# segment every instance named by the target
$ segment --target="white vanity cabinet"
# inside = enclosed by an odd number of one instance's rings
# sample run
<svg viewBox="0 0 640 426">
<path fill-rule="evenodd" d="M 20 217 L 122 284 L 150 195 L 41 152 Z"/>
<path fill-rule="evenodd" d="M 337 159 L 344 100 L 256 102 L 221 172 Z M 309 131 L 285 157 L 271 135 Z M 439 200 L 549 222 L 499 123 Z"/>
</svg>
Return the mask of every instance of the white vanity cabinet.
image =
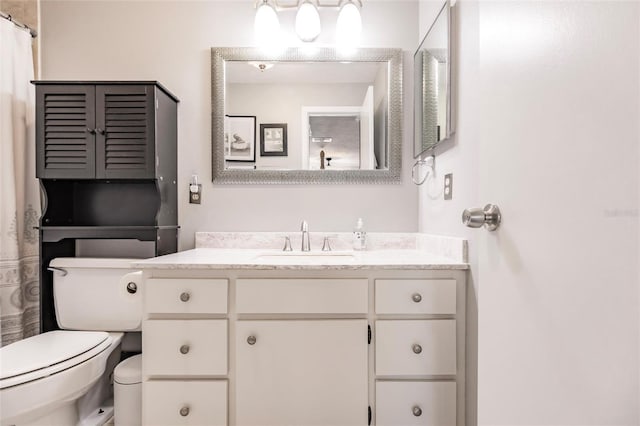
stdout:
<svg viewBox="0 0 640 426">
<path fill-rule="evenodd" d="M 310 268 L 292 268 L 148 268 L 144 270 L 145 315 L 143 325 L 143 424 L 148 425 L 162 424 L 254 426 L 280 426 L 415 425 L 464 426 L 464 347 L 465 271 L 456 269 Z"/>
<path fill-rule="evenodd" d="M 464 412 L 460 406 L 464 400 L 464 393 L 458 391 L 457 387 L 464 387 L 464 327 L 465 317 L 464 288 L 454 279 L 381 279 L 375 281 L 375 302 L 376 324 L 375 342 L 376 406 L 376 426 L 414 425 L 429 426 L 453 426 L 464 424 Z"/>
</svg>

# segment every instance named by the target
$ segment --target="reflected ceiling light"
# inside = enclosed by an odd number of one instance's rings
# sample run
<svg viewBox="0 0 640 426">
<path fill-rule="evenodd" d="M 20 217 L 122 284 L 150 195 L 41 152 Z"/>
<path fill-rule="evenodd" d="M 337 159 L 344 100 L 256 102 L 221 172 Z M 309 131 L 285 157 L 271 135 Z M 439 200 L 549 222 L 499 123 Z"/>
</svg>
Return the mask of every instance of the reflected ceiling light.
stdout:
<svg viewBox="0 0 640 426">
<path fill-rule="evenodd" d="M 355 0 L 346 0 L 341 6 L 338 17 L 336 27 L 336 36 L 338 45 L 342 48 L 354 48 L 358 46 L 362 29 L 362 22 L 359 8 Z"/>
<path fill-rule="evenodd" d="M 274 64 L 272 63 L 259 62 L 253 61 L 249 61 L 248 64 L 249 65 L 263 72 L 272 68 L 273 68 Z"/>
<path fill-rule="evenodd" d="M 260 4 L 258 5 L 255 17 L 254 26 L 254 35 L 259 44 L 271 44 L 277 41 L 280 30 L 280 23 L 275 8 L 270 4 L 268 0 L 262 0 Z"/>
<path fill-rule="evenodd" d="M 306 0 L 301 4 L 299 5 L 295 22 L 295 31 L 300 39 L 305 42 L 310 42 L 316 39 L 320 33 L 321 30 L 320 17 L 317 7 L 308 0 Z"/>
</svg>

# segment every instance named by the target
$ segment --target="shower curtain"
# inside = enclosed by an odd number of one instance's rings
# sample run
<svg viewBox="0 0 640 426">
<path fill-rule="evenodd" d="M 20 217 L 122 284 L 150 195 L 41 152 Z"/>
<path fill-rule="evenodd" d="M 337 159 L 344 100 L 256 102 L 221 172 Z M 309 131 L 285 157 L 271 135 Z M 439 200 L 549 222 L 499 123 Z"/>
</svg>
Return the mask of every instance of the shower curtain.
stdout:
<svg viewBox="0 0 640 426">
<path fill-rule="evenodd" d="M 1 336 L 0 345 L 6 345 L 39 332 L 39 285 L 38 232 L 34 228 L 38 223 L 40 215 L 39 185 L 35 175 L 35 91 L 30 81 L 34 76 L 31 37 L 29 32 L 19 28 L 8 20 L 0 19 L 0 322 Z"/>
</svg>

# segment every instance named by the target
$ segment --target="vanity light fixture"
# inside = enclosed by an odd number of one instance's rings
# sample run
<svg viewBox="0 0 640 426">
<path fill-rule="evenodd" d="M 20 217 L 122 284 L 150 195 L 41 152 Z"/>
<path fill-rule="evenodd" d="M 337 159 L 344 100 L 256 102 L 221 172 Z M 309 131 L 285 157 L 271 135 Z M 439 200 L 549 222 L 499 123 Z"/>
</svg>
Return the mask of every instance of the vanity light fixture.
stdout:
<svg viewBox="0 0 640 426">
<path fill-rule="evenodd" d="M 336 29 L 336 36 L 338 45 L 342 48 L 355 48 L 359 44 L 362 27 L 362 24 L 360 12 L 355 0 L 347 0 L 342 3 L 337 20 Z"/>
<path fill-rule="evenodd" d="M 298 7 L 295 22 L 295 27 L 296 33 L 301 40 L 305 42 L 311 42 L 317 38 L 321 31 L 320 16 L 316 5 L 309 0 L 304 0 Z"/>
<path fill-rule="evenodd" d="M 267 0 L 259 0 L 257 7 L 254 24 L 254 34 L 258 43 L 262 45 L 271 45 L 278 41 L 280 30 L 280 25 L 276 9 L 277 5 Z"/>
<path fill-rule="evenodd" d="M 265 44 L 275 39 L 273 33 L 279 33 L 279 23 L 276 12 L 287 9 L 297 9 L 295 21 L 295 31 L 302 42 L 312 42 L 319 36 L 321 29 L 319 9 L 326 8 L 339 9 L 336 30 L 336 38 L 339 48 L 356 48 L 359 42 L 362 25 L 360 13 L 362 6 L 362 0 L 315 0 L 299 0 L 294 4 L 280 4 L 281 0 L 256 0 L 255 32 L 256 38 L 260 44 Z"/>
</svg>

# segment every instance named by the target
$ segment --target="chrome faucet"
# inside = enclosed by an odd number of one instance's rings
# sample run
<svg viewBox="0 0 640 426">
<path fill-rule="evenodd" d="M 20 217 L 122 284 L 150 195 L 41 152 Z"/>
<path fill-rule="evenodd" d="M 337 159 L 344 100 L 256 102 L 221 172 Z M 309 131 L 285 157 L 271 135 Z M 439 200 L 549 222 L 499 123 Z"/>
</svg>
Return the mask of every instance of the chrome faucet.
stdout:
<svg viewBox="0 0 640 426">
<path fill-rule="evenodd" d="M 310 251 L 310 244 L 309 237 L 308 224 L 304 219 L 301 225 L 302 237 L 302 244 L 301 249 L 304 253 Z"/>
</svg>

